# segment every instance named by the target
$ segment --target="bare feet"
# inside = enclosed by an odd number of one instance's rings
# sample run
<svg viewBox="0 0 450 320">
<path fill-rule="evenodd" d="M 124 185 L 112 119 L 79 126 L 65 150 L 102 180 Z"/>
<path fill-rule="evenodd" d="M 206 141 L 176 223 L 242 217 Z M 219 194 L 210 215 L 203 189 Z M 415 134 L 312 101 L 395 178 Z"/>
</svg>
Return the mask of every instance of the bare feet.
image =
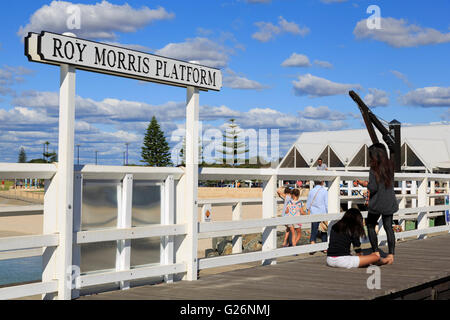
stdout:
<svg viewBox="0 0 450 320">
<path fill-rule="evenodd" d="M 386 258 L 384 258 L 387 262 L 387 264 L 393 264 L 394 262 L 394 256 L 393 254 L 389 254 Z"/>
<path fill-rule="evenodd" d="M 375 264 L 379 266 L 384 265 L 388 265 L 393 264 L 394 260 L 394 256 L 391 254 L 390 254 L 385 258 L 380 258 L 380 260 Z M 379 254 L 378 255 L 379 257 Z"/>
</svg>

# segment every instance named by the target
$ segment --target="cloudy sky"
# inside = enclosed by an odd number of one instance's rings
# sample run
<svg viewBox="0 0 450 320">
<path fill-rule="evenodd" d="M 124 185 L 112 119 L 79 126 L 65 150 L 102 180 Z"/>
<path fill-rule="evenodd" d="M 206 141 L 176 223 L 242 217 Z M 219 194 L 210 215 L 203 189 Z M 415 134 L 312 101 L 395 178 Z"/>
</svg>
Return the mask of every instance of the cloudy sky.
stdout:
<svg viewBox="0 0 450 320">
<path fill-rule="evenodd" d="M 51 142 L 50 149 L 57 148 L 59 69 L 53 66 L 29 63 L 24 55 L 23 37 L 29 32 L 51 31 L 60 33 L 71 31 L 81 37 L 220 68 L 224 78 L 224 86 L 221 92 L 202 92 L 200 96 L 200 115 L 204 128 L 220 128 L 232 117 L 245 129 L 279 129 L 282 156 L 302 131 L 334 130 L 363 127 L 357 108 L 347 93 L 355 89 L 380 118 L 388 121 L 395 119 L 407 124 L 420 124 L 450 121 L 450 23 L 448 17 L 450 2 L 446 0 L 434 0 L 431 7 L 427 1 L 309 0 L 140 1 L 26 1 L 10 2 L 0 12 L 0 162 L 16 162 L 20 146 L 24 147 L 29 159 L 41 157 L 42 145 L 45 141 Z M 130 144 L 130 162 L 139 164 L 143 135 L 152 115 L 156 116 L 173 148 L 178 142 L 173 138 L 184 126 L 186 93 L 183 89 L 80 71 L 77 75 L 76 122 L 76 144 L 80 144 L 81 163 L 93 163 L 97 149 L 100 164 L 121 165 L 126 142 Z M 72 5 L 77 5 L 81 13 L 81 30 L 68 30 L 67 23 Z M 373 11 L 367 12 L 370 5 L 378 5 L 381 14 L 380 29 L 369 28 Z"/>
</svg>

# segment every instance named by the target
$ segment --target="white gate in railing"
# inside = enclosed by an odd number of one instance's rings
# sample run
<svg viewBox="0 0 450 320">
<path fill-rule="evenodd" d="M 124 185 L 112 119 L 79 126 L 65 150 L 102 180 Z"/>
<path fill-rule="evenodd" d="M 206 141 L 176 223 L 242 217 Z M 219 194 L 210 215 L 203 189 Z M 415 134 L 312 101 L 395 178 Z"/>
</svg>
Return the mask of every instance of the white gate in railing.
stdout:
<svg viewBox="0 0 450 320">
<path fill-rule="evenodd" d="M 74 168 L 73 221 L 58 221 L 57 208 L 59 191 L 56 165 L 37 165 L 0 164 L 0 178 L 6 179 L 23 178 L 45 179 L 46 186 L 43 206 L 0 208 L 0 216 L 35 214 L 42 209 L 44 224 L 42 235 L 4 238 L 0 238 L 0 254 L 5 253 L 15 257 L 28 256 L 34 253 L 19 250 L 42 248 L 42 281 L 36 283 L 0 288 L 0 299 L 9 299 L 41 294 L 44 299 L 62 298 L 61 286 L 69 291 L 71 299 L 86 294 L 108 289 L 128 289 L 131 282 L 149 283 L 156 277 L 167 282 L 175 280 L 196 280 L 198 270 L 229 265 L 260 261 L 264 264 L 275 264 L 278 257 L 324 250 L 328 247 L 326 243 L 284 248 L 277 248 L 277 226 L 295 223 L 308 223 L 326 220 L 332 221 L 342 217 L 341 203 L 361 200 L 360 196 L 349 195 L 347 181 L 368 178 L 368 174 L 359 172 L 320 172 L 309 169 L 234 169 L 204 168 L 199 173 L 199 180 L 234 180 L 239 179 L 264 181 L 262 199 L 217 199 L 197 201 L 196 196 L 192 203 L 195 210 L 209 202 L 212 206 L 228 204 L 235 206 L 230 221 L 202 222 L 196 214 L 194 220 L 186 212 L 186 196 L 189 189 L 196 195 L 197 188 L 186 184 L 186 176 L 183 168 L 158 168 L 87 166 Z M 450 206 L 434 203 L 449 195 L 450 175 L 396 173 L 396 179 L 402 186 L 397 195 L 401 208 L 395 218 L 401 221 L 416 220 L 418 229 L 396 233 L 396 238 L 423 237 L 431 233 L 446 232 L 450 230 L 448 225 L 429 227 L 429 218 L 443 215 L 445 210 L 450 210 Z M 329 214 L 297 217 L 277 217 L 277 180 L 329 180 Z M 109 225 L 86 229 L 83 224 L 87 218 L 86 199 L 89 183 L 101 186 L 109 185 L 109 190 L 113 190 L 114 206 L 102 209 L 105 214 L 114 219 Z M 136 209 L 133 200 L 133 188 L 144 185 L 158 186 L 151 192 L 159 192 L 159 218 L 147 224 L 135 224 L 133 213 Z M 233 236 L 233 255 L 198 259 L 197 248 L 199 239 L 218 237 L 219 236 Z M 83 270 L 83 245 L 91 246 L 99 255 L 105 243 L 114 243 L 112 255 L 112 267 L 95 269 L 87 271 Z M 152 238 L 159 238 L 159 249 L 153 252 L 143 250 L 144 254 L 160 254 L 156 263 L 143 265 L 132 265 L 133 240 Z M 262 232 L 262 251 L 242 253 L 241 246 L 242 235 Z M 261 219 L 242 220 L 241 217 L 247 203 L 257 203 L 262 204 Z M 58 230 L 60 224 L 72 224 L 71 237 L 63 241 Z M 71 264 L 62 266 L 67 260 L 64 255 L 70 242 Z M 405 188 L 413 182 L 417 183 L 417 194 Z M 438 194 L 434 188 L 434 181 L 444 183 Z M 385 241 L 387 237 L 380 232 L 379 241 Z"/>
</svg>

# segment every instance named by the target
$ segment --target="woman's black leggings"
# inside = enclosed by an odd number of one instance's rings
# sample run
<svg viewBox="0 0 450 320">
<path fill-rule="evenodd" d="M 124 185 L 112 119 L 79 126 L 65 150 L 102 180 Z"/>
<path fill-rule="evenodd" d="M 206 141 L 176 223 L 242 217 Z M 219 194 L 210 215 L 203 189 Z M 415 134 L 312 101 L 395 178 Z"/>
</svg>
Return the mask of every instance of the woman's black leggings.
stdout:
<svg viewBox="0 0 450 320">
<path fill-rule="evenodd" d="M 368 234 L 372 249 L 374 252 L 378 250 L 378 240 L 377 235 L 374 227 L 378 224 L 378 220 L 381 214 L 376 214 L 369 212 L 366 221 L 366 225 L 368 230 Z M 389 254 L 394 254 L 395 250 L 395 237 L 394 232 L 392 227 L 393 219 L 393 215 L 382 215 L 383 226 L 387 236 L 388 247 L 389 249 Z"/>
</svg>

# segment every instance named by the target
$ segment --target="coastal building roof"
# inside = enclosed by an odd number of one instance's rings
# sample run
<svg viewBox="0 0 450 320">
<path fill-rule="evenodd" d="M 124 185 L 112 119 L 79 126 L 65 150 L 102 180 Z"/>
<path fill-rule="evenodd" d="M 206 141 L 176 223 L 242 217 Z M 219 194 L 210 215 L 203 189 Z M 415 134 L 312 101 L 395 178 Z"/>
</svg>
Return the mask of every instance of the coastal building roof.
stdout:
<svg viewBox="0 0 450 320">
<path fill-rule="evenodd" d="M 303 132 L 287 153 L 281 162 L 280 167 L 296 168 L 316 166 L 319 158 L 331 168 L 341 168 L 350 167 L 357 170 L 364 170 L 368 169 L 367 149 L 372 143 L 369 135 L 366 129 L 353 129 L 348 130 L 313 132 Z M 401 161 L 403 170 L 424 171 L 430 172 L 450 169 L 450 124 L 430 124 L 429 125 L 401 126 L 401 144 L 402 148 Z M 380 142 L 384 143 L 381 134 L 376 131 Z"/>
</svg>

